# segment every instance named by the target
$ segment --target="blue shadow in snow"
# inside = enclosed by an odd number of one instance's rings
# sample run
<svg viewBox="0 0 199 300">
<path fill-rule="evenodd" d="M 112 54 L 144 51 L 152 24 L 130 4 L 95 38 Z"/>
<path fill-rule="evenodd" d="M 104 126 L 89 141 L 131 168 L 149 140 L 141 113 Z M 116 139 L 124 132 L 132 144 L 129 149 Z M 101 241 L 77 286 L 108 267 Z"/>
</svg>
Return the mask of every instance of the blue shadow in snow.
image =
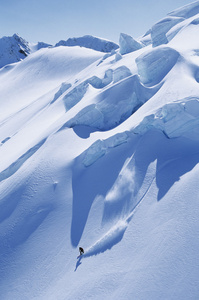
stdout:
<svg viewBox="0 0 199 300">
<path fill-rule="evenodd" d="M 44 206 L 38 207 L 34 210 L 25 215 L 23 218 L 21 217 L 14 227 L 9 230 L 6 235 L 2 236 L 0 236 L 0 253 L 3 254 L 7 254 L 18 246 L 26 242 L 28 239 L 37 229 L 43 222 L 49 214 L 53 209 L 53 206 L 49 204 Z"/>
<path fill-rule="evenodd" d="M 195 167 L 195 165 L 199 163 L 199 153 L 198 151 L 199 147 L 199 143 L 194 142 L 189 140 L 189 141 L 184 140 L 184 141 L 181 140 L 179 144 L 179 145 L 182 150 L 179 149 L 179 152 L 181 152 L 181 156 L 167 163 L 164 167 L 157 170 L 156 177 L 156 182 L 159 190 L 158 195 L 158 200 L 161 200 L 168 191 L 173 185 L 176 182 L 180 180 L 180 177 L 189 172 Z"/>
<path fill-rule="evenodd" d="M 156 160 L 157 164 L 155 173 L 152 175 L 148 184 L 143 192 L 143 196 L 147 192 L 155 178 L 158 189 L 158 200 L 161 200 L 167 193 L 174 184 L 175 182 L 179 181 L 180 177 L 192 170 L 199 161 L 199 142 L 183 137 L 169 139 L 164 133 L 158 130 L 153 129 L 142 136 L 136 148 L 134 155 L 133 162 L 135 169 L 136 174 L 137 192 L 139 191 L 144 181 L 149 165 Z"/>
<path fill-rule="evenodd" d="M 14 248 L 24 243 L 37 229 L 43 222 L 51 211 L 53 210 L 53 208 L 51 204 L 41 207 L 39 207 L 34 211 L 31 212 L 24 217 L 15 227 L 12 233 L 8 239 L 9 244 L 11 248 Z"/>
<path fill-rule="evenodd" d="M 127 158 L 131 156 L 135 146 L 137 142 L 138 137 L 136 136 L 126 143 L 114 148 L 110 149 L 107 154 L 99 159 L 94 163 L 88 167 L 84 167 L 81 161 L 77 158 L 74 163 L 72 180 L 73 196 L 72 218 L 71 229 L 71 242 L 74 247 L 78 245 L 85 227 L 90 210 L 94 200 L 97 195 L 101 195 L 105 196 L 109 189 L 110 189 L 117 178 L 120 171 L 123 165 Z"/>
<path fill-rule="evenodd" d="M 72 222 L 71 227 L 71 242 L 74 247 L 78 245 L 85 227 L 92 204 L 97 195 L 105 196 L 116 180 L 122 168 L 125 161 L 134 154 L 128 166 L 134 168 L 136 184 L 134 191 L 123 198 L 121 202 L 114 202 L 110 204 L 105 204 L 103 219 L 110 219 L 123 208 L 127 214 L 129 210 L 133 211 L 134 209 L 147 193 L 155 178 L 158 190 L 157 201 L 161 200 L 175 183 L 185 174 L 194 168 L 199 161 L 199 142 L 183 137 L 170 139 L 160 130 L 153 129 L 141 136 L 134 137 L 126 143 L 116 148 L 110 149 L 106 155 L 97 160 L 94 164 L 84 168 L 77 157 L 73 167 L 73 176 L 72 180 L 73 194 Z M 156 167 L 153 172 L 148 174 L 148 169 L 151 163 L 156 162 Z M 95 250 L 96 252 L 103 252 L 103 245 L 100 245 L 101 249 Z M 147 182 L 143 185 L 146 175 L 148 176 Z M 108 239 L 105 247 L 107 248 Z M 112 240 L 111 245 L 115 244 Z"/>
<path fill-rule="evenodd" d="M 80 256 L 77 261 L 76 266 L 74 272 L 76 272 L 78 268 L 82 263 L 81 261 L 82 257 L 83 256 Z"/>
<path fill-rule="evenodd" d="M 46 139 L 43 139 L 41 142 L 31 148 L 7 168 L 0 173 L 0 182 L 10 177 L 17 172 L 24 163 L 39 150 L 41 146 L 45 143 Z"/>
<path fill-rule="evenodd" d="M 7 218 L 11 215 L 17 206 L 26 188 L 24 185 L 22 185 L 18 187 L 17 188 L 14 192 L 0 200 L 0 222 L 4 221 Z M 22 167 L 24 163 L 36 153 L 44 143 L 45 143 L 46 139 L 44 139 L 39 143 L 31 148 L 24 154 L 20 157 L 13 163 L 10 166 L 0 173 L 0 182 L 6 179 L 7 179 L 13 175 Z"/>
<path fill-rule="evenodd" d="M 161 131 L 153 129 L 144 134 L 136 145 L 134 154 L 128 164 L 129 170 L 133 170 L 135 173 L 133 180 L 135 180 L 134 189 L 133 191 L 124 192 L 118 202 L 116 201 L 105 202 L 103 218 L 105 221 L 121 214 L 128 216 L 142 200 L 145 196 L 150 188 L 155 179 L 158 190 L 157 201 L 161 200 L 175 183 L 180 180 L 180 177 L 190 171 L 199 161 L 199 142 L 183 137 L 180 138 L 170 139 Z M 156 167 L 149 169 L 150 164 L 156 162 Z M 145 180 L 145 184 L 143 184 Z"/>
<path fill-rule="evenodd" d="M 73 127 L 73 131 L 81 138 L 85 139 L 89 137 L 92 132 L 96 132 L 97 130 L 98 129 L 89 126 L 83 125 L 77 125 Z"/>
</svg>

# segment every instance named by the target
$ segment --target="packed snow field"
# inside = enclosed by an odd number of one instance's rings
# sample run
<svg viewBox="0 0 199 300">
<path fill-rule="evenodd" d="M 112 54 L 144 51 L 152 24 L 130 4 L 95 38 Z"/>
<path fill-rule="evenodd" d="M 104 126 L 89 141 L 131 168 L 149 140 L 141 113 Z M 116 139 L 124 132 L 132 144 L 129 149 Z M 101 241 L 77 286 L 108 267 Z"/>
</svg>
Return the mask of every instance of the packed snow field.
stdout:
<svg viewBox="0 0 199 300">
<path fill-rule="evenodd" d="M 122 33 L 119 39 L 119 45 L 103 39 L 89 36 L 61 41 L 54 46 L 43 43 L 32 44 L 15 35 L 0 39 L 0 210 L 0 288 L 2 300 L 50 299 L 54 300 L 93 299 L 155 300 L 164 299 L 199 299 L 199 261 L 198 257 L 199 239 L 199 184 L 199 45 L 199 0 L 169 14 L 138 40 Z M 79 245 L 84 248 L 85 254 L 77 258 Z"/>
</svg>

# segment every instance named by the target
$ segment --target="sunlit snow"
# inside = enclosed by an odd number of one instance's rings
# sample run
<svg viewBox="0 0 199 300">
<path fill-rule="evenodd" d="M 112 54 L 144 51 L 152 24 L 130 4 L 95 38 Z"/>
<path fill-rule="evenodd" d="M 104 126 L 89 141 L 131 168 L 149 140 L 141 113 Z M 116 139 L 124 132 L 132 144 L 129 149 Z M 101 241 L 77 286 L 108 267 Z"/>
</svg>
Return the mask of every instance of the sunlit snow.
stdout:
<svg viewBox="0 0 199 300">
<path fill-rule="evenodd" d="M 199 0 L 169 14 L 157 23 L 144 35 L 136 40 L 128 35 L 121 33 L 118 45 L 104 39 L 88 36 L 61 41 L 54 46 L 43 43 L 32 44 L 16 35 L 0 39 L 0 225 L 0 299 L 5 300 L 29 300 L 34 299 L 49 300 L 100 299 L 148 300 L 173 299 L 178 300 L 199 299 L 199 261 L 198 257 L 199 211 L 199 46 Z M 84 247 L 84 256 L 79 256 L 78 246 Z"/>
</svg>

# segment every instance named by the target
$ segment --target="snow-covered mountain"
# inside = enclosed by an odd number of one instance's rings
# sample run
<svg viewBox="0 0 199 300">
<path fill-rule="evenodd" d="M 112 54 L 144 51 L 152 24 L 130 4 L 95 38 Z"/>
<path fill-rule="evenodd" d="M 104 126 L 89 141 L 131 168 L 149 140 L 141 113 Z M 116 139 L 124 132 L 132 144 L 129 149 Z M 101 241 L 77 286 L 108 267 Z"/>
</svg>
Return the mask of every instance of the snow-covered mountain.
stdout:
<svg viewBox="0 0 199 300">
<path fill-rule="evenodd" d="M 32 53 L 43 48 L 52 47 L 54 46 L 43 42 L 33 43 L 28 42 L 17 34 L 12 35 L 14 36 L 8 37 L 2 37 L 0 40 L 0 68 L 9 64 L 15 63 L 22 60 Z M 92 49 L 98 51 L 108 53 L 113 52 L 120 47 L 116 43 L 103 39 L 87 35 L 82 37 L 76 38 L 70 38 L 66 41 L 62 40 L 53 47 L 66 46 L 70 47 L 77 46 Z"/>
<path fill-rule="evenodd" d="M 124 34 L 120 35 L 120 48 L 105 54 L 99 51 L 78 46 L 43 47 L 39 50 L 23 46 L 23 51 L 29 55 L 24 59 L 0 69 L 0 279 L 1 300 L 39 299 L 43 300 L 102 299 L 148 300 L 165 299 L 186 300 L 199 298 L 199 261 L 198 257 L 199 205 L 199 45 L 199 0 L 173 12 L 152 27 L 144 36 L 137 40 Z M 84 248 L 85 254 L 77 259 L 79 246 Z"/>
<path fill-rule="evenodd" d="M 6 65 L 10 64 L 15 63 L 22 60 L 28 56 L 29 54 L 42 48 L 44 48 L 49 46 L 51 45 L 42 42 L 38 42 L 37 44 L 30 43 L 25 40 L 25 39 L 21 38 L 18 34 L 14 34 L 13 36 L 9 37 L 2 37 L 0 40 L 0 68 L 1 68 Z"/>
<path fill-rule="evenodd" d="M 70 47 L 74 46 L 78 46 L 87 48 L 102 52 L 106 52 L 107 53 L 115 50 L 119 48 L 119 47 L 116 43 L 100 38 L 89 35 L 86 35 L 82 37 L 72 38 L 67 39 L 66 41 L 64 40 L 59 41 L 55 46 L 70 46 Z"/>
<path fill-rule="evenodd" d="M 0 68 L 1 68 L 6 65 L 9 64 L 20 61 L 21 60 L 25 58 L 31 51 L 27 42 L 16 34 L 15 34 L 11 37 L 4 37 L 0 39 Z"/>
</svg>

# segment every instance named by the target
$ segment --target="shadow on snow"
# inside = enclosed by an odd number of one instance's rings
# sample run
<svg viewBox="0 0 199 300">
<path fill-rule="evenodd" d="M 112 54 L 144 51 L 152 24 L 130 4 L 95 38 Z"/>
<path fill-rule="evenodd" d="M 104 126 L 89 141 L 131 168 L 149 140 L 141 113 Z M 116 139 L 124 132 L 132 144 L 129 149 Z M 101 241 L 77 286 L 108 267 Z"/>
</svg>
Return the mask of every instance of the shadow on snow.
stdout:
<svg viewBox="0 0 199 300">
<path fill-rule="evenodd" d="M 74 161 L 72 182 L 73 190 L 73 202 L 71 232 L 71 242 L 74 247 L 78 245 L 84 230 L 91 207 L 96 196 L 101 195 L 105 197 L 110 190 L 117 184 L 117 179 L 123 175 L 121 171 L 125 161 L 129 158 L 128 164 L 124 165 L 134 172 L 132 178 L 135 181 L 133 190 L 129 189 L 127 194 L 121 193 L 119 201 L 115 201 L 105 202 L 102 219 L 106 221 L 114 220 L 113 225 L 120 220 L 128 220 L 128 216 L 133 212 L 135 208 L 146 196 L 148 191 L 155 179 L 158 190 L 157 201 L 161 200 L 175 183 L 185 174 L 194 168 L 199 161 L 199 142 L 182 137 L 173 139 L 168 139 L 160 130 L 150 130 L 142 136 L 135 135 L 128 142 L 110 150 L 102 157 L 88 167 L 84 167 L 81 160 L 81 156 Z M 118 231 L 118 229 L 113 226 L 111 230 L 103 237 L 88 249 L 86 256 L 96 255 L 105 251 L 120 241 L 123 237 L 126 227 Z M 155 161 L 155 167 L 149 171 L 149 166 Z M 125 212 L 121 217 L 121 211 Z M 127 182 L 127 185 L 131 183 Z"/>
</svg>

